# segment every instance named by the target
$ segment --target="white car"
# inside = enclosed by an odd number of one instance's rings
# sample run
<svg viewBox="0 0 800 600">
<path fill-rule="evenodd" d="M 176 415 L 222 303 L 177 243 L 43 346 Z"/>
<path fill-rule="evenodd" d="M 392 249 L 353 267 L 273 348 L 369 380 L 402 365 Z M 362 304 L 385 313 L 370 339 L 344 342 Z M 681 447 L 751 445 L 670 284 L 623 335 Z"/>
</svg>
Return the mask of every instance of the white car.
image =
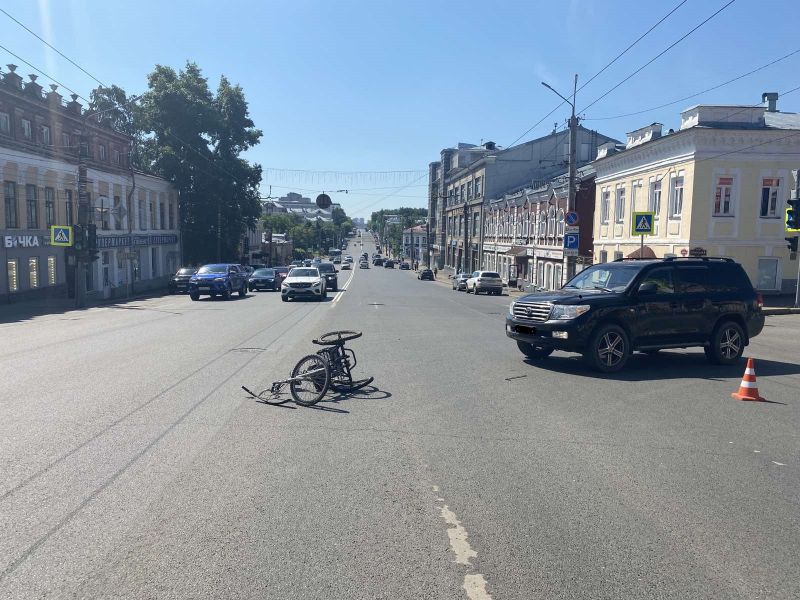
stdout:
<svg viewBox="0 0 800 600">
<path fill-rule="evenodd" d="M 353 263 L 354 261 L 353 257 L 351 255 L 346 255 L 348 256 L 345 256 L 344 260 L 349 263 Z"/>
<path fill-rule="evenodd" d="M 502 295 L 503 291 L 503 283 L 501 277 L 497 272 L 487 271 L 475 271 L 466 281 L 466 292 L 477 294 L 483 292 L 490 295 Z"/>
<path fill-rule="evenodd" d="M 281 297 L 282 301 L 286 302 L 291 299 L 298 298 L 310 298 L 321 301 L 327 298 L 327 294 L 325 278 L 316 267 L 296 267 L 291 269 L 281 285 Z"/>
</svg>

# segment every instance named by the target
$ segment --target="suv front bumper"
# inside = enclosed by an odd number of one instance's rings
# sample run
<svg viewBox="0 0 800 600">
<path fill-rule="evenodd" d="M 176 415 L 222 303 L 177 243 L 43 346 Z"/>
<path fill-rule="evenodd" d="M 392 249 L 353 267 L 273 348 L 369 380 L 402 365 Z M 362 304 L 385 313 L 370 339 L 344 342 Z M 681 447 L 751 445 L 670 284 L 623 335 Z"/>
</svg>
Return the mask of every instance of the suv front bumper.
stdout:
<svg viewBox="0 0 800 600">
<path fill-rule="evenodd" d="M 538 347 L 550 348 L 572 352 L 582 352 L 592 328 L 587 323 L 587 319 L 580 317 L 570 320 L 550 320 L 539 323 L 529 323 L 514 319 L 511 315 L 507 315 L 505 326 L 506 335 L 515 340 L 525 342 Z"/>
</svg>

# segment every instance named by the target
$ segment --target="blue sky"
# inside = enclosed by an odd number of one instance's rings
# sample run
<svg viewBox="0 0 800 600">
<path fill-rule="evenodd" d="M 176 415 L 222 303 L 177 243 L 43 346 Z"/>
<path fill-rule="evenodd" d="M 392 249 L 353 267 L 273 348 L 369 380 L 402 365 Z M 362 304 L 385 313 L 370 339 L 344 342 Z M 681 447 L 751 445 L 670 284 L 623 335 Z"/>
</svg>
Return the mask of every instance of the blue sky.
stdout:
<svg viewBox="0 0 800 600">
<path fill-rule="evenodd" d="M 145 91 L 147 75 L 157 63 L 180 68 L 187 59 L 199 63 L 214 89 L 221 73 L 244 87 L 254 121 L 265 133 L 261 144 L 248 155 L 266 168 L 348 172 L 425 170 L 443 147 L 462 142 L 509 144 L 560 102 L 539 83 L 544 79 L 567 95 L 574 72 L 584 82 L 681 1 L 607 0 L 460 2 L 315 0 L 272 1 L 140 0 L 136 2 L 59 0 L 6 0 L 2 7 L 102 81 L 122 86 L 130 93 Z M 680 110 L 695 103 L 755 104 L 763 91 L 786 91 L 800 85 L 800 54 L 730 85 L 675 105 L 632 117 L 600 121 L 589 120 L 645 109 L 701 91 L 800 48 L 800 38 L 796 34 L 796 3 L 789 0 L 736 0 L 731 6 L 629 81 L 586 111 L 584 125 L 623 140 L 625 133 L 654 121 L 677 128 Z M 425 178 L 404 189 L 397 189 L 419 176 L 289 174 L 266 171 L 264 193 L 272 183 L 274 196 L 295 190 L 362 189 L 348 194 L 332 194 L 352 216 L 368 216 L 373 209 L 425 205 Z M 666 21 L 578 94 L 580 110 L 725 4 L 727 0 L 689 0 Z M 87 97 L 95 82 L 0 13 L 0 44 Z M 543 136 L 569 116 L 566 105 L 522 139 Z M 779 99 L 779 110 L 800 110 L 800 91 Z M 0 49 L 1 63 L 21 62 Z M 24 63 L 17 72 L 33 72 Z"/>
</svg>

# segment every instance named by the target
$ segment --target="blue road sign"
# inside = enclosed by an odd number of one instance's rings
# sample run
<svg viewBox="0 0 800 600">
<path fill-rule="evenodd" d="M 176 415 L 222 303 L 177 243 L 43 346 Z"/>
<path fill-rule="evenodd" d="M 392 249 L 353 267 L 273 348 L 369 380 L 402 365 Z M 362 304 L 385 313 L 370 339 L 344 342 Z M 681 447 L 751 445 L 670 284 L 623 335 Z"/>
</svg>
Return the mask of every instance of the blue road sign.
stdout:
<svg viewBox="0 0 800 600">
<path fill-rule="evenodd" d="M 72 226 L 63 226 L 55 225 L 51 227 L 51 245 L 56 246 L 73 246 L 73 231 Z"/>
<path fill-rule="evenodd" d="M 569 233 L 564 235 L 564 254 L 567 256 L 577 256 L 579 248 L 579 234 L 575 233 Z"/>
<path fill-rule="evenodd" d="M 633 225 L 632 235 L 653 235 L 654 212 L 634 212 L 632 215 L 632 227 Z"/>
<path fill-rule="evenodd" d="M 579 216 L 577 212 L 573 210 L 574 211 L 568 211 L 565 216 L 565 221 L 566 225 L 571 225 L 569 226 L 576 225 L 579 221 Z"/>
</svg>

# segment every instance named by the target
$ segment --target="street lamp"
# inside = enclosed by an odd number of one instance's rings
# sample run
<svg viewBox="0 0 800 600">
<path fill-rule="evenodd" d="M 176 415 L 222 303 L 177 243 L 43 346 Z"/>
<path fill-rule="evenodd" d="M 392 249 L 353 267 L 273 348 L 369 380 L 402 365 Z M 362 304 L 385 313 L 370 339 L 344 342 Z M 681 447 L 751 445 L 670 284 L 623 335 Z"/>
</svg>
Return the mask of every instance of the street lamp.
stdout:
<svg viewBox="0 0 800 600">
<path fill-rule="evenodd" d="M 571 116 L 569 122 L 569 167 L 568 175 L 569 179 L 568 206 L 568 211 L 575 211 L 576 183 L 576 161 L 577 129 L 578 123 L 575 114 L 575 100 L 577 89 L 578 74 L 574 78 L 574 84 L 572 97 L 571 101 L 565 97 L 551 86 L 545 82 L 540 83 L 570 105 L 572 109 Z M 574 275 L 574 267 L 575 263 L 572 257 L 567 257 L 567 273 L 568 279 Z"/>
</svg>

